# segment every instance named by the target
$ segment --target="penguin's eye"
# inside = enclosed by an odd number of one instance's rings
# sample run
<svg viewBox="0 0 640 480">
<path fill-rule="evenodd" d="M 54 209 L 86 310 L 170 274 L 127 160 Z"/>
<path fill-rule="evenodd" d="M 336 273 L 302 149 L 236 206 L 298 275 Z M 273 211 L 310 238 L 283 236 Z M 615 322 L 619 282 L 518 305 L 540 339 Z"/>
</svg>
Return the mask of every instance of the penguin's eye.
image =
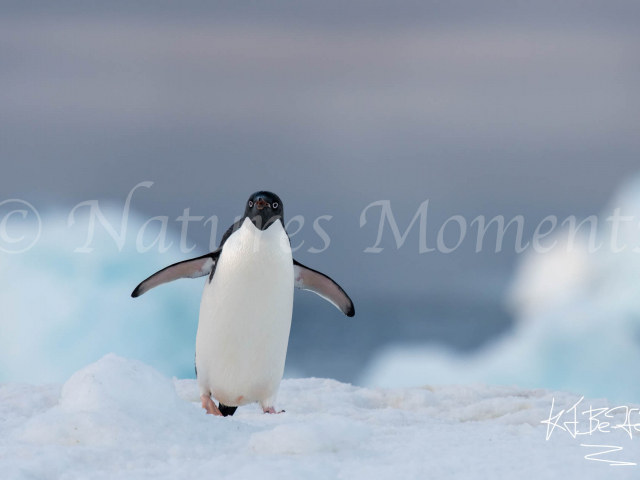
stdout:
<svg viewBox="0 0 640 480">
<path fill-rule="evenodd" d="M 278 202 L 273 202 L 272 204 L 272 208 L 276 209 L 277 207 L 278 209 Z"/>
<path fill-rule="evenodd" d="M 253 202 L 251 201 L 249 201 L 248 204 L 250 208 L 253 207 Z"/>
</svg>

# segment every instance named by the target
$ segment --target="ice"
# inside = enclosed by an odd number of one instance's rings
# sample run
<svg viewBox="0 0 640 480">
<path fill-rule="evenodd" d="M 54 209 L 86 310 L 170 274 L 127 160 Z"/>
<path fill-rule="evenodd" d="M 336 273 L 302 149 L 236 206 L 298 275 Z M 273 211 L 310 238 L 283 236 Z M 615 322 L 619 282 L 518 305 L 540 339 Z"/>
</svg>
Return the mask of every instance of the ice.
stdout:
<svg viewBox="0 0 640 480">
<path fill-rule="evenodd" d="M 622 430 L 575 439 L 559 429 L 546 441 L 547 426 L 539 422 L 548 418 L 553 398 L 557 409 L 568 408 L 580 399 L 569 393 L 481 385 L 376 389 L 361 388 L 325 379 L 283 380 L 277 406 L 287 411 L 277 415 L 264 415 L 256 404 L 239 408 L 235 416 L 223 418 L 205 415 L 198 402 L 196 380 L 171 380 L 142 362 L 110 354 L 73 374 L 64 385 L 34 386 L 14 384 L 0 384 L 0 471 L 3 479 L 15 480 L 47 478 L 64 479 L 216 478 L 307 479 L 347 478 L 356 479 L 453 479 L 484 478 L 502 479 L 577 478 L 601 478 L 612 471 L 606 463 L 585 460 L 584 455 L 594 452 L 579 445 L 585 443 L 623 446 L 624 450 L 608 456 L 619 461 L 633 461 L 640 451 Z M 635 478 L 637 466 L 615 467 L 616 478 Z M 612 415 L 612 421 L 622 423 L 625 415 Z M 592 401 L 593 405 L 607 405 L 606 400 Z"/>
<path fill-rule="evenodd" d="M 138 359 L 154 366 L 165 374 L 185 377 L 194 375 L 194 348 L 199 306 L 204 279 L 176 282 L 163 289 L 156 289 L 137 299 L 131 299 L 130 294 L 138 283 L 156 271 L 178 261 L 197 256 L 199 252 L 180 253 L 179 239 L 169 237 L 174 244 L 166 253 L 160 254 L 157 248 L 144 254 L 136 251 L 136 235 L 146 219 L 130 211 L 125 247 L 119 251 L 114 240 L 97 221 L 91 253 L 78 253 L 73 250 L 86 245 L 88 211 L 80 209 L 76 212 L 76 225 L 67 227 L 68 212 L 43 212 L 42 238 L 30 251 L 17 255 L 0 254 L 0 381 L 40 382 L 63 381 L 80 368 L 110 352 Z M 104 205 L 100 208 L 118 232 L 122 216 L 122 209 Z M 150 225 L 148 233 L 151 238 L 155 233 Z"/>
<path fill-rule="evenodd" d="M 558 242 L 555 249 L 548 253 L 529 252 L 523 256 L 512 286 L 508 303 L 516 314 L 517 322 L 513 330 L 474 353 L 462 355 L 434 345 L 392 345 L 377 354 L 362 376 L 360 385 L 393 387 L 421 385 L 482 382 L 497 385 L 517 385 L 522 387 L 567 390 L 593 397 L 603 397 L 622 403 L 640 399 L 640 343 L 637 338 L 640 327 L 640 253 L 632 251 L 640 246 L 640 179 L 635 179 L 623 187 L 598 220 L 597 243 L 604 241 L 602 248 L 595 252 L 589 252 L 588 223 L 580 229 L 573 249 L 568 251 L 569 240 L 566 229 L 544 243 Z M 622 223 L 616 240 L 619 248 L 626 244 L 626 250 L 620 254 L 611 252 L 612 223 L 605 221 L 618 207 L 622 216 L 634 217 L 633 221 Z"/>
</svg>

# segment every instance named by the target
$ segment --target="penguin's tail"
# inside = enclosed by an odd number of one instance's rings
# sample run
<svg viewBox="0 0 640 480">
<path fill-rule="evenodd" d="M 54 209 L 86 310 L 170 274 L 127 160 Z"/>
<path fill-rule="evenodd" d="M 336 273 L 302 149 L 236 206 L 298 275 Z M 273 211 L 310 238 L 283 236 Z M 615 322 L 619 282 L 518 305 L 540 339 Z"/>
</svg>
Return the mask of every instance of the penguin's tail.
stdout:
<svg viewBox="0 0 640 480">
<path fill-rule="evenodd" d="M 221 403 L 219 403 L 219 407 L 218 407 L 220 411 L 224 417 L 229 416 L 233 416 L 233 415 L 238 407 L 236 406 L 227 406 Z"/>
</svg>

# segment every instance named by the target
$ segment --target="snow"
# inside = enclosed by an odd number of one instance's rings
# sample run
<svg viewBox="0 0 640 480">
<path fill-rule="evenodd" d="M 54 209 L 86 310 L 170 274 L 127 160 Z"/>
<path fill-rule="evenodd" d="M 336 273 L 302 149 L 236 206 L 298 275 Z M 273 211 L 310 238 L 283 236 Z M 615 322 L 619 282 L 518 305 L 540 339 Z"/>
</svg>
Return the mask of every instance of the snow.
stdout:
<svg viewBox="0 0 640 480">
<path fill-rule="evenodd" d="M 12 383 L 0 385 L 0 470 L 3 479 L 173 479 L 202 478 L 323 479 L 332 478 L 371 479 L 490 478 L 495 479 L 600 478 L 613 472 L 617 478 L 633 478 L 640 466 L 612 466 L 583 458 L 593 451 L 579 444 L 620 445 L 625 450 L 608 455 L 610 459 L 633 462 L 640 452 L 622 429 L 577 439 L 557 428 L 547 442 L 545 424 L 554 398 L 556 410 L 570 408 L 580 397 L 567 393 L 480 385 L 374 389 L 361 388 L 326 379 L 283 380 L 277 406 L 287 412 L 277 415 L 264 415 L 256 404 L 239 408 L 235 416 L 224 418 L 205 415 L 199 404 L 196 380 L 172 380 L 141 362 L 110 354 L 73 374 L 64 385 L 36 386 Z M 622 424 L 625 415 L 618 413 L 611 420 Z M 593 405 L 609 405 L 605 400 L 587 402 Z"/>
<path fill-rule="evenodd" d="M 415 385 L 483 382 L 489 384 L 567 390 L 593 397 L 604 397 L 617 402 L 637 401 L 640 396 L 640 345 L 638 338 L 640 321 L 640 178 L 623 186 L 598 220 L 596 245 L 605 242 L 599 250 L 590 252 L 587 237 L 590 226 L 587 222 L 578 232 L 573 250 L 568 251 L 567 228 L 544 241 L 546 246 L 558 241 L 554 250 L 547 253 L 528 252 L 522 256 L 510 292 L 508 303 L 515 313 L 517 321 L 512 330 L 476 352 L 463 355 L 433 344 L 411 345 L 391 345 L 376 354 L 358 383 L 364 386 L 398 387 Z M 619 248 L 626 247 L 622 253 L 613 253 L 611 247 L 612 223 L 605 220 L 619 208 L 621 216 L 634 217 L 631 221 L 621 222 L 616 243 Z"/>
</svg>

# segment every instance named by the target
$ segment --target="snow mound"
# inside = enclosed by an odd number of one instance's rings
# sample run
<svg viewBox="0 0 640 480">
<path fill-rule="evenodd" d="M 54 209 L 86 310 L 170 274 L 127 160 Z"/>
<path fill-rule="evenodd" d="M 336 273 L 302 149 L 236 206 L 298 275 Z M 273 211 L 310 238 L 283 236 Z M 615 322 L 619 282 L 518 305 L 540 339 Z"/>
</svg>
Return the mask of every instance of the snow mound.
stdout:
<svg viewBox="0 0 640 480">
<path fill-rule="evenodd" d="M 16 480 L 39 478 L 85 479 L 196 478 L 326 479 L 331 478 L 376 479 L 461 479 L 483 477 L 498 479 L 579 478 L 600 478 L 611 470 L 606 463 L 584 460 L 589 452 L 580 443 L 619 445 L 625 448 L 613 458 L 630 461 L 640 455 L 640 448 L 621 431 L 576 439 L 559 430 L 547 442 L 545 425 L 539 422 L 548 418 L 553 399 L 557 410 L 569 408 L 580 399 L 568 393 L 480 385 L 389 389 L 365 389 L 325 379 L 283 380 L 277 407 L 285 409 L 286 413 L 265 416 L 256 404 L 239 408 L 234 417 L 223 418 L 206 415 L 199 405 L 195 380 L 172 380 L 140 362 L 111 354 L 73 374 L 65 384 L 36 387 L 17 384 L 0 384 L 0 471 L 3 479 Z M 616 470 L 617 478 L 633 478 L 634 466 Z M 611 422 L 623 423 L 623 414 L 612 414 Z M 605 400 L 590 402 L 595 406 L 608 405 Z"/>
<path fill-rule="evenodd" d="M 172 382 L 154 369 L 138 361 L 125 359 L 109 353 L 99 361 L 75 373 L 63 386 L 57 405 L 25 423 L 21 438 L 33 443 L 71 445 L 105 445 L 116 446 L 123 441 L 141 440 L 157 433 L 157 426 L 161 424 L 177 433 L 186 433 L 179 423 L 195 412 L 193 406 L 180 399 Z"/>
<path fill-rule="evenodd" d="M 65 383 L 61 393 L 60 406 L 70 411 L 87 411 L 102 410 L 116 407 L 120 405 L 126 405 L 131 412 L 137 415 L 152 416 L 176 409 L 181 403 L 173 383 L 154 369 L 138 361 L 132 360 L 126 360 L 113 354 L 108 354 L 99 361 L 77 372 Z"/>
<path fill-rule="evenodd" d="M 530 252 L 523 256 L 512 286 L 509 303 L 516 313 L 518 321 L 513 330 L 476 353 L 461 355 L 434 345 L 389 346 L 375 356 L 359 381 L 360 385 L 392 387 L 432 384 L 482 382 L 499 385 L 515 384 L 523 387 L 569 390 L 592 397 L 604 397 L 623 403 L 640 399 L 640 344 L 638 340 L 640 325 L 640 178 L 622 188 L 603 215 L 598 219 L 596 245 L 605 242 L 598 251 L 590 251 L 586 236 L 590 228 L 589 221 L 579 230 L 572 251 L 567 251 L 569 242 L 566 230 L 544 243 L 548 245 L 557 240 L 555 249 L 547 253 Z M 627 247 L 621 254 L 611 252 L 612 223 L 605 220 L 619 207 L 621 216 L 634 218 L 620 224 L 616 241 L 617 248 Z"/>
</svg>

